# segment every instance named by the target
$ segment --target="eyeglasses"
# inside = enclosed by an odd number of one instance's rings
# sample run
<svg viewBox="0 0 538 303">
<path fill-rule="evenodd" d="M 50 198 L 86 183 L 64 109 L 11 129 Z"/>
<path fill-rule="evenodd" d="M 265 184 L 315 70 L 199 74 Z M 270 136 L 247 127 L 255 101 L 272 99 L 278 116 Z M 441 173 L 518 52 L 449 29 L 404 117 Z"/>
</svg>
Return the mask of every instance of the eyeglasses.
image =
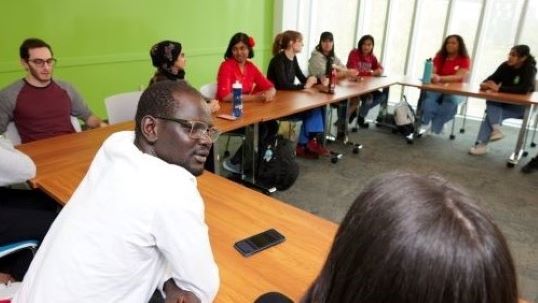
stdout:
<svg viewBox="0 0 538 303">
<path fill-rule="evenodd" d="M 30 62 L 36 65 L 37 66 L 42 67 L 46 64 L 45 63 L 49 65 L 49 66 L 53 66 L 57 61 L 58 60 L 54 58 L 50 58 L 48 59 L 28 59 L 27 62 Z"/>
<path fill-rule="evenodd" d="M 175 122 L 179 124 L 185 128 L 190 130 L 189 134 L 190 138 L 195 139 L 200 139 L 204 136 L 208 136 L 214 143 L 219 137 L 220 133 L 216 128 L 210 127 L 207 123 L 200 121 L 187 120 L 175 118 L 172 118 L 156 116 L 155 118 L 170 121 Z"/>
</svg>

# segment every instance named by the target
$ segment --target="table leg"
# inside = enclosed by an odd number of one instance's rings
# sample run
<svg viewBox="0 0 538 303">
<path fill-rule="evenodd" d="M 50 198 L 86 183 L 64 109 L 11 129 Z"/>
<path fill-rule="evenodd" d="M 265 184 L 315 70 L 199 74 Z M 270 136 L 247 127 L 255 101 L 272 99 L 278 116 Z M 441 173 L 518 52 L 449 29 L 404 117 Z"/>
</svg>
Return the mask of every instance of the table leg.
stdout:
<svg viewBox="0 0 538 303">
<path fill-rule="evenodd" d="M 525 108 L 523 120 L 518 136 L 515 149 L 509 158 L 507 162 L 507 167 L 513 167 L 518 164 L 518 162 L 522 155 L 524 151 L 524 144 L 527 128 L 529 117 L 534 105 L 530 105 Z"/>
</svg>

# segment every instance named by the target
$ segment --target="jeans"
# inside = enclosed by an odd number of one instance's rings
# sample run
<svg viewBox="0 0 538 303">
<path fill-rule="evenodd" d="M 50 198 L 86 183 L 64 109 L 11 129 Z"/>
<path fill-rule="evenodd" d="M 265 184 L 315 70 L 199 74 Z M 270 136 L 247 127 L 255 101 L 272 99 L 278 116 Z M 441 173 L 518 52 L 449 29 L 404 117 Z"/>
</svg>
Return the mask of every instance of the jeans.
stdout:
<svg viewBox="0 0 538 303">
<path fill-rule="evenodd" d="M 361 104 L 359 110 L 359 116 L 363 118 L 366 118 L 370 109 L 378 105 L 383 102 L 385 102 L 388 98 L 388 88 L 387 90 L 379 91 L 379 90 L 371 92 L 369 95 L 362 96 L 361 99 Z M 370 94 L 373 98 L 371 99 L 367 98 Z"/>
<path fill-rule="evenodd" d="M 300 144 L 306 144 L 310 139 L 312 134 L 318 134 L 324 132 L 324 110 L 320 108 L 316 108 L 293 116 L 291 117 L 301 119 L 302 123 L 299 135 L 298 142 Z"/>
<path fill-rule="evenodd" d="M 422 105 L 421 122 L 424 126 L 431 122 L 431 131 L 438 134 L 442 132 L 445 123 L 453 119 L 457 111 L 458 105 L 463 101 L 463 97 L 459 96 L 445 94 L 429 91 L 425 91 L 423 96 Z"/>
<path fill-rule="evenodd" d="M 486 144 L 489 142 L 491 133 L 492 133 L 494 125 L 500 125 L 502 121 L 506 119 L 513 118 L 522 119 L 524 114 L 525 108 L 524 106 L 512 104 L 501 103 L 493 101 L 487 100 L 486 103 L 486 115 L 480 126 L 479 134 L 477 139 L 477 143 Z"/>
</svg>

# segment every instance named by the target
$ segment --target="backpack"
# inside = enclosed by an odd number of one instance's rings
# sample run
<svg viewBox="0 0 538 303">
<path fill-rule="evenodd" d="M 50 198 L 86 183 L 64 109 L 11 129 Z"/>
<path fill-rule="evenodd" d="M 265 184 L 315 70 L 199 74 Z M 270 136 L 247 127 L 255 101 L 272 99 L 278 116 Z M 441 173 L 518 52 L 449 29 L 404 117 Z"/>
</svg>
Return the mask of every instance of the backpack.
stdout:
<svg viewBox="0 0 538 303">
<path fill-rule="evenodd" d="M 279 135 L 272 137 L 263 143 L 259 151 L 260 158 L 259 158 L 257 167 L 256 182 L 269 188 L 274 187 L 278 190 L 285 190 L 291 187 L 296 180 L 299 174 L 299 167 L 295 157 L 295 146 L 293 142 Z"/>
<path fill-rule="evenodd" d="M 414 128 L 415 116 L 416 116 L 414 111 L 407 101 L 405 94 L 402 99 L 399 103 L 395 105 L 394 110 L 394 123 L 402 135 L 406 136 L 406 137 L 414 133 L 415 129 Z"/>
</svg>

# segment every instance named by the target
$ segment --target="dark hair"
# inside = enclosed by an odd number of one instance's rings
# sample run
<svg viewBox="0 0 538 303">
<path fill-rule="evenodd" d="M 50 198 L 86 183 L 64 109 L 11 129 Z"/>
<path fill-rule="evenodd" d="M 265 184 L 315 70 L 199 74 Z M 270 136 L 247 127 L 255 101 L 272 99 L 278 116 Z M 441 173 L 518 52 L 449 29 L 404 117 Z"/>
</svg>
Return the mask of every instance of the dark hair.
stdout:
<svg viewBox="0 0 538 303">
<path fill-rule="evenodd" d="M 322 53 L 322 45 L 321 47 L 322 42 L 326 41 L 330 41 L 333 42 L 333 47 L 330 52 L 326 57 L 334 58 L 335 56 L 334 48 L 334 43 L 333 34 L 330 32 L 324 32 L 320 35 L 320 39 L 318 45 L 314 48 L 318 51 Z"/>
<path fill-rule="evenodd" d="M 358 42 L 358 49 L 362 54 L 362 45 L 368 40 L 370 40 L 372 42 L 372 46 L 376 45 L 375 44 L 375 42 L 373 36 L 369 35 L 363 35 Z M 373 52 L 373 47 L 372 49 L 372 54 Z"/>
<path fill-rule="evenodd" d="M 536 65 L 536 61 L 534 56 L 530 53 L 530 49 L 528 45 L 522 45 L 517 45 L 511 48 L 511 51 L 514 51 L 517 55 L 519 57 L 527 57 L 527 59 L 525 60 L 527 64 L 533 65 L 535 66 Z"/>
<path fill-rule="evenodd" d="M 29 50 L 31 49 L 38 48 L 47 47 L 53 56 L 53 52 L 49 44 L 42 40 L 37 38 L 29 38 L 25 40 L 24 40 L 20 46 L 19 51 L 20 58 L 25 60 L 29 59 Z"/>
<path fill-rule="evenodd" d="M 278 34 L 275 38 L 273 45 L 272 51 L 273 55 L 277 54 L 282 50 L 287 48 L 290 42 L 295 41 L 302 39 L 302 35 L 300 32 L 289 30 L 286 31 Z"/>
<path fill-rule="evenodd" d="M 230 40 L 226 51 L 224 55 L 225 60 L 226 59 L 231 58 L 233 57 L 232 50 L 233 46 L 237 44 L 238 43 L 243 42 L 248 48 L 249 53 L 248 58 L 253 58 L 254 56 L 254 52 L 253 48 L 250 44 L 249 41 L 250 37 L 247 34 L 240 32 L 233 35 Z"/>
<path fill-rule="evenodd" d="M 448 42 L 449 39 L 454 38 L 457 40 L 458 44 L 458 54 L 456 54 L 460 57 L 469 58 L 468 52 L 465 43 L 463 39 L 460 35 L 454 34 L 446 37 L 443 42 L 442 46 L 438 53 L 443 59 L 447 58 L 448 54 L 446 50 L 446 46 Z"/>
<path fill-rule="evenodd" d="M 142 135 L 141 128 L 141 122 L 144 117 L 148 115 L 154 116 L 161 116 L 168 117 L 173 115 L 180 104 L 177 99 L 181 95 L 195 95 L 203 99 L 199 92 L 185 81 L 164 80 L 150 85 L 142 94 L 139 101 L 135 118 L 135 128 L 136 140 L 140 139 Z"/>
<path fill-rule="evenodd" d="M 355 303 L 367 302 L 416 303 L 453 303 L 460 302 L 517 303 L 518 298 L 517 281 L 513 261 L 504 237 L 492 220 L 465 192 L 438 176 L 421 176 L 411 173 L 395 172 L 380 176 L 367 185 L 350 208 L 339 228 L 327 260 L 320 274 L 309 289 L 303 301 L 320 303 L 324 302 Z"/>
</svg>

